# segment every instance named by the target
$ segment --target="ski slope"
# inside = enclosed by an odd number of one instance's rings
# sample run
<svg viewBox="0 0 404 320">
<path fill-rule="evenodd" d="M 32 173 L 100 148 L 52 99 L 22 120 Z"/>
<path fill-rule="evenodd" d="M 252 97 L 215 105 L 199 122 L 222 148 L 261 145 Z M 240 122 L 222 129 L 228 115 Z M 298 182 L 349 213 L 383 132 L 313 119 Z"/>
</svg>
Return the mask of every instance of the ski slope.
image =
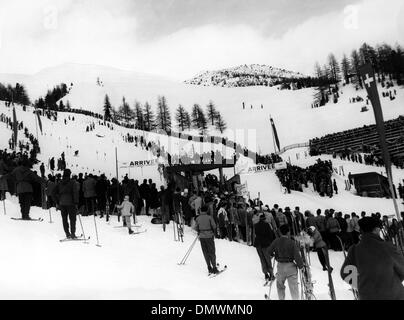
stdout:
<svg viewBox="0 0 404 320">
<path fill-rule="evenodd" d="M 151 225 L 149 217 L 140 216 L 139 221 L 147 232 L 136 235 L 128 235 L 127 228 L 115 228 L 121 225 L 114 216 L 109 224 L 98 218 L 96 220 L 101 247 L 96 246 L 96 237 L 93 217 L 82 217 L 85 234 L 91 237 L 88 244 L 80 242 L 59 242 L 64 236 L 60 214 L 52 210 L 53 224 L 49 223 L 49 213 L 39 208 L 32 208 L 31 217 L 44 217 L 44 222 L 30 222 L 14 221 L 9 218 L 20 216 L 16 197 L 6 200 L 7 215 L 3 215 L 3 206 L 0 210 L 0 243 L 9 244 L 0 246 L 0 255 L 3 259 L 0 265 L 0 299 L 138 299 L 160 299 L 221 300 L 225 299 L 240 300 L 264 299 L 264 294 L 268 292 L 268 288 L 263 286 L 264 281 L 256 248 L 225 240 L 216 240 L 216 250 L 218 262 L 228 266 L 228 270 L 216 278 L 209 279 L 199 242 L 194 248 L 186 264 L 182 266 L 177 265 L 195 238 L 194 232 L 187 227 L 183 243 L 174 241 L 172 224 L 163 232 L 161 225 Z M 327 272 L 323 272 L 315 253 L 311 253 L 311 260 L 315 294 L 318 299 L 329 299 L 327 281 Z M 338 277 L 338 270 L 343 261 L 343 254 L 339 252 L 330 252 L 331 263 L 334 268 L 334 283 L 338 299 L 354 299 L 349 287 Z M 271 299 L 277 299 L 276 285 L 272 287 Z M 77 233 L 80 234 L 80 225 L 77 221 Z M 291 299 L 288 290 L 286 299 Z"/>
<path fill-rule="evenodd" d="M 41 151 L 37 158 L 46 165 L 47 165 L 50 158 L 55 156 L 55 162 L 64 151 L 67 165 L 75 174 L 88 172 L 98 175 L 105 173 L 108 178 L 116 177 L 116 163 L 115 148 L 117 149 L 118 167 L 118 175 L 121 180 L 127 174 L 129 178 L 141 179 L 143 177 L 155 181 L 157 186 L 166 184 L 158 169 L 157 164 L 142 167 L 138 166 L 128 168 L 128 164 L 133 161 L 155 160 L 159 163 L 166 163 L 166 159 L 157 157 L 138 144 L 125 142 L 122 137 L 128 134 L 135 136 L 143 136 L 145 140 L 153 142 L 161 146 L 172 155 L 193 155 L 193 151 L 200 153 L 219 150 L 224 157 L 231 158 L 235 150 L 219 144 L 204 143 L 175 138 L 151 132 L 145 132 L 113 125 L 114 130 L 110 130 L 107 126 L 101 125 L 97 119 L 83 115 L 71 113 L 59 113 L 57 121 L 50 120 L 46 117 L 41 116 L 43 131 L 42 135 L 36 123 L 36 118 L 31 107 L 27 107 L 27 111 L 23 111 L 22 106 L 15 105 L 17 121 L 21 121 L 36 138 L 37 132 Z M 8 141 L 11 136 L 11 130 L 6 128 L 6 124 L 0 121 L 0 149 L 8 148 Z M 5 106 L 4 102 L 0 102 L 0 112 L 12 118 L 12 109 Z M 95 130 L 86 133 L 86 126 L 95 123 Z M 19 131 L 19 139 L 23 138 L 23 131 Z M 74 156 L 75 151 L 79 151 L 78 156 Z M 46 175 L 50 169 L 46 166 Z M 39 164 L 35 168 L 39 171 Z M 74 121 L 68 119 L 74 117 Z M 64 123 L 65 118 L 67 123 Z"/>
<path fill-rule="evenodd" d="M 365 102 L 349 104 L 349 99 L 358 95 L 366 99 L 365 89 L 356 91 L 352 85 L 342 87 L 341 96 L 337 104 L 329 103 L 325 107 L 312 109 L 314 89 L 290 90 L 279 90 L 275 87 L 253 87 L 231 88 L 195 86 L 160 77 L 93 65 L 67 64 L 52 68 L 49 68 L 30 76 L 0 74 L 0 82 L 12 82 L 19 81 L 25 84 L 32 101 L 45 94 L 47 90 L 62 82 L 73 86 L 69 94 L 62 99 L 65 104 L 67 99 L 73 108 L 84 109 L 102 113 L 105 94 L 109 95 L 112 105 L 116 108 L 121 104 L 123 95 L 133 107 L 135 100 L 142 103 L 149 102 L 156 111 L 157 96 L 165 95 L 173 117 L 176 109 L 181 103 L 189 112 L 195 102 L 205 107 L 212 99 L 229 127 L 224 135 L 234 139 L 237 130 L 243 132 L 236 141 L 247 146 L 253 151 L 272 152 L 273 148 L 269 117 L 272 116 L 275 122 L 282 147 L 292 144 L 306 142 L 313 138 L 327 134 L 374 123 L 374 116 L 372 111 L 361 113 L 360 111 Z M 393 119 L 404 113 L 402 102 L 404 98 L 404 90 L 396 86 L 397 98 L 393 101 L 382 97 L 382 103 L 385 120 Z M 98 76 L 104 85 L 99 87 L 96 83 Z M 210 127 L 208 132 L 221 135 Z M 256 140 L 252 132 L 246 133 L 248 129 L 255 131 Z M 246 109 L 241 108 L 244 101 Z M 249 134 L 251 140 L 246 139 Z"/>
</svg>

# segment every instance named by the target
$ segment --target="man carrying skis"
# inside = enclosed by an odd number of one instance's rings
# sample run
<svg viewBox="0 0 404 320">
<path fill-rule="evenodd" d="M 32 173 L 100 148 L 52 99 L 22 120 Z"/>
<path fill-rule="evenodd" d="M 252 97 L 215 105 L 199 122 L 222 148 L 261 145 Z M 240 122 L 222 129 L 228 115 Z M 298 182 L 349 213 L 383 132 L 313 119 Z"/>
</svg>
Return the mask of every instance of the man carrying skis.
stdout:
<svg viewBox="0 0 404 320">
<path fill-rule="evenodd" d="M 216 263 L 215 245 L 214 240 L 214 236 L 216 228 L 216 224 L 213 218 L 207 214 L 208 210 L 207 206 L 201 206 L 200 214 L 196 217 L 194 229 L 197 231 L 201 245 L 202 250 L 208 269 L 209 274 L 215 274 L 219 273 Z"/>
<path fill-rule="evenodd" d="M 121 210 L 122 220 L 123 218 L 124 223 L 128 228 L 129 235 L 133 233 L 133 230 L 131 228 L 131 216 L 135 211 L 134 205 L 129 201 L 129 195 L 125 195 L 124 200 L 121 205 L 117 205 L 117 208 Z M 136 223 L 136 221 L 133 222 Z"/>
<path fill-rule="evenodd" d="M 288 280 L 289 289 L 293 300 L 299 300 L 298 273 L 297 268 L 302 269 L 303 267 L 303 261 L 299 251 L 298 245 L 290 237 L 290 230 L 288 224 L 284 224 L 280 226 L 281 237 L 274 240 L 267 251 L 272 257 L 273 253 L 278 264 L 277 267 L 277 275 L 276 273 L 278 295 L 280 300 L 285 300 L 285 281 Z"/>
<path fill-rule="evenodd" d="M 52 197 L 61 211 L 62 218 L 64 231 L 67 239 L 75 239 L 77 238 L 75 234 L 76 228 L 76 220 L 77 208 L 79 201 L 79 188 L 78 183 L 70 178 L 71 174 L 70 169 L 65 169 L 63 173 L 63 177 L 61 182 L 59 182 L 53 190 Z M 69 229 L 68 217 L 70 221 L 70 227 Z"/>
</svg>

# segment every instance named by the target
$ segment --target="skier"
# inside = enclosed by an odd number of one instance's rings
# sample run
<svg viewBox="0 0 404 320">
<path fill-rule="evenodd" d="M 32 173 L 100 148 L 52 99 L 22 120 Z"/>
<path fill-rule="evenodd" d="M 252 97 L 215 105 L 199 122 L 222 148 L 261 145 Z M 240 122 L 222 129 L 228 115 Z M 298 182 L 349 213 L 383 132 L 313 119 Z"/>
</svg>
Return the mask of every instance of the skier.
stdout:
<svg viewBox="0 0 404 320">
<path fill-rule="evenodd" d="M 296 242 L 289 238 L 290 234 L 289 225 L 284 224 L 280 227 L 281 237 L 274 240 L 267 251 L 271 256 L 274 255 L 277 262 L 278 262 L 276 280 L 277 278 L 277 287 L 278 295 L 280 300 L 285 300 L 285 281 L 288 280 L 289 289 L 293 300 L 299 300 L 298 273 L 297 268 L 302 269 L 303 267 L 303 262 Z"/>
<path fill-rule="evenodd" d="M 71 180 L 71 173 L 70 169 L 65 169 L 63 173 L 62 181 L 57 184 L 52 193 L 52 197 L 55 201 L 61 212 L 63 224 L 64 231 L 67 239 L 75 239 L 77 238 L 75 234 L 76 228 L 76 220 L 77 208 L 79 201 L 79 184 L 75 181 Z M 68 217 L 70 221 L 70 230 L 69 228 Z"/>
<path fill-rule="evenodd" d="M 216 263 L 215 245 L 214 241 L 214 237 L 216 226 L 215 222 L 213 218 L 207 214 L 208 209 L 205 205 L 201 207 L 200 214 L 196 217 L 195 222 L 194 230 L 196 230 L 200 241 L 202 250 L 208 269 L 209 274 L 215 274 L 219 273 Z"/>
<path fill-rule="evenodd" d="M 135 213 L 135 208 L 133 204 L 129 201 L 129 197 L 127 194 L 124 198 L 124 200 L 121 205 L 117 205 L 117 208 L 121 210 L 122 219 L 123 219 L 128 229 L 129 234 L 132 234 L 133 232 L 132 228 L 131 227 L 131 216 L 134 211 Z M 136 221 L 133 222 L 136 223 Z"/>
<path fill-rule="evenodd" d="M 313 240 L 313 244 L 314 248 L 317 252 L 319 260 L 323 268 L 323 272 L 328 270 L 327 265 L 328 249 L 326 243 L 324 242 L 320 233 L 314 226 L 310 226 L 308 229 L 308 233 L 311 237 Z M 332 272 L 333 269 L 330 265 L 330 271 Z"/>
<path fill-rule="evenodd" d="M 340 274 L 343 280 L 358 288 L 359 300 L 404 300 L 404 288 L 402 283 L 404 279 L 404 258 L 394 245 L 388 242 L 384 242 L 380 237 L 380 226 L 378 221 L 371 217 L 363 217 L 359 222 L 362 235 L 359 244 L 351 246 L 349 250 L 346 258 L 341 268 Z"/>
<path fill-rule="evenodd" d="M 267 282 L 272 281 L 275 279 L 273 272 L 271 260 L 271 256 L 269 253 L 269 247 L 276 237 L 275 233 L 270 225 L 266 220 L 266 215 L 262 213 L 259 217 L 259 221 L 254 226 L 255 234 L 254 245 L 257 251 L 260 260 L 263 273 Z"/>
</svg>

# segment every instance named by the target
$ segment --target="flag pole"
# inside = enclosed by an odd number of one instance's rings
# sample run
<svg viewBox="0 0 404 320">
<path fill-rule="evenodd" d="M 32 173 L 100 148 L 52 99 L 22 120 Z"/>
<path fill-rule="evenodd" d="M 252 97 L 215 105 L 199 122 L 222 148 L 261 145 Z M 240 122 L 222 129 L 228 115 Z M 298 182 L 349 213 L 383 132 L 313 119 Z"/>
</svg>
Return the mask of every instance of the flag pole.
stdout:
<svg viewBox="0 0 404 320">
<path fill-rule="evenodd" d="M 38 117 L 36 109 L 34 115 L 35 119 L 36 133 L 37 142 L 38 141 L 39 143 L 38 134 L 38 121 L 37 117 Z"/>
<path fill-rule="evenodd" d="M 274 153 L 278 152 L 277 151 L 276 145 L 275 138 L 272 125 L 271 121 L 270 121 L 271 127 L 272 137 L 274 148 Z M 270 120 L 272 119 L 271 114 L 270 116 Z"/>
<path fill-rule="evenodd" d="M 400 216 L 399 210 L 395 195 L 393 183 L 391 160 L 388 148 L 386 142 L 385 126 L 384 124 L 383 113 L 379 96 L 375 74 L 373 68 L 371 64 L 365 64 L 360 69 L 360 73 L 367 92 L 373 108 L 375 117 L 376 127 L 379 137 L 380 147 L 386 170 L 389 186 L 390 191 L 394 206 L 398 222 L 402 220 Z"/>
</svg>

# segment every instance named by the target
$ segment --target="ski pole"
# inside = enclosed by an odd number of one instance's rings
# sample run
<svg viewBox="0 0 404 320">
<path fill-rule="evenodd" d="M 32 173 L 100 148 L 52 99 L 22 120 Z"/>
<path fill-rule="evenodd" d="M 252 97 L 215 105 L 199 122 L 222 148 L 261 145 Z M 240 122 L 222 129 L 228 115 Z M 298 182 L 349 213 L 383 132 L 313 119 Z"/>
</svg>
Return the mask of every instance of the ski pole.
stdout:
<svg viewBox="0 0 404 320">
<path fill-rule="evenodd" d="M 199 235 L 197 235 L 195 239 L 192 243 L 185 255 L 182 259 L 178 264 L 180 265 L 184 265 L 190 254 L 196 242 L 199 237 Z"/>
<path fill-rule="evenodd" d="M 98 232 L 97 225 L 96 221 L 95 214 L 93 214 L 95 228 L 96 234 L 97 242 L 96 246 L 101 247 L 101 245 L 99 243 Z"/>
<path fill-rule="evenodd" d="M 270 300 L 272 286 L 273 284 L 274 281 L 276 281 L 271 279 L 270 285 L 269 288 L 268 296 L 268 300 Z M 274 258 L 272 265 L 272 273 L 274 273 L 275 261 L 277 260 Z M 273 276 L 272 274 L 271 277 Z"/>
<path fill-rule="evenodd" d="M 4 211 L 4 215 L 6 215 L 6 208 L 5 201 L 3 198 L 3 205 Z"/>
<path fill-rule="evenodd" d="M 183 260 L 181 264 L 185 264 L 186 261 L 190 255 L 198 237 L 194 240 L 194 241 L 184 257 Z"/>
<path fill-rule="evenodd" d="M 85 240 L 86 238 L 82 222 L 80 213 L 76 214 L 78 215 L 79 220 L 82 231 L 82 233 Z M 84 242 L 87 243 L 88 243 L 86 239 Z"/>
<path fill-rule="evenodd" d="M 51 208 L 49 208 L 49 215 L 50 219 L 49 223 L 53 223 L 51 213 Z"/>
</svg>

